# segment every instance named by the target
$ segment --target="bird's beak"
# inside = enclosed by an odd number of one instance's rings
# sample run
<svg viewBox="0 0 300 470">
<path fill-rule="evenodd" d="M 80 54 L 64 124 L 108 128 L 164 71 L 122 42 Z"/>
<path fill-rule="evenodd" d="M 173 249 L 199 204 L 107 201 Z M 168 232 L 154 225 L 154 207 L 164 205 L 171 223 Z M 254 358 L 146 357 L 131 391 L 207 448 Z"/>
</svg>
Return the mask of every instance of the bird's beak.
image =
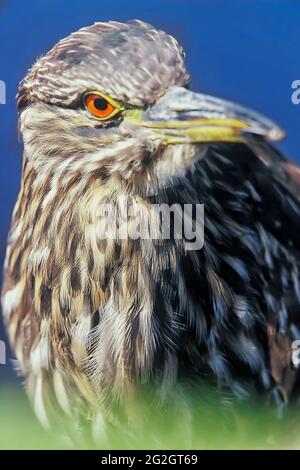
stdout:
<svg viewBox="0 0 300 470">
<path fill-rule="evenodd" d="M 245 142 L 250 134 L 258 134 L 270 140 L 279 140 L 285 137 L 284 131 L 269 119 L 255 112 L 231 102 L 206 95 L 195 93 L 181 87 L 173 87 L 155 105 L 144 111 L 140 118 L 140 125 L 150 130 L 165 144 L 214 142 Z"/>
</svg>

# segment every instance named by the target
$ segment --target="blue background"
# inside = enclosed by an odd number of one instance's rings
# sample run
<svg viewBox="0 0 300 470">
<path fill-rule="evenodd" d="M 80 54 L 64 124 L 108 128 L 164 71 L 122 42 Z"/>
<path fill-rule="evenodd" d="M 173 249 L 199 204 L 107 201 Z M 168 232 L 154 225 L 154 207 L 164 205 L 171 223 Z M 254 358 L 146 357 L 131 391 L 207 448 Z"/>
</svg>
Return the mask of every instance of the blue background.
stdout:
<svg viewBox="0 0 300 470">
<path fill-rule="evenodd" d="M 287 139 L 279 146 L 291 159 L 300 162 L 300 107 L 291 103 L 291 83 L 300 77 L 300 0 L 136 0 L 132 1 L 110 0 L 42 0 L 36 1 L 0 0 L 0 79 L 7 83 L 7 105 L 0 105 L 0 156 L 1 160 L 0 185 L 0 265 L 2 265 L 10 216 L 19 187 L 22 151 L 22 146 L 18 138 L 15 98 L 18 83 L 34 60 L 58 41 L 73 31 L 96 21 L 142 19 L 174 35 L 185 48 L 187 56 L 187 67 L 192 77 L 192 85 L 195 90 L 233 100 L 256 109 L 277 121 L 287 132 Z M 0 367 L 0 380 L 14 377 L 10 364 Z M 0 339 L 4 339 L 4 332 L 0 324 Z"/>
</svg>

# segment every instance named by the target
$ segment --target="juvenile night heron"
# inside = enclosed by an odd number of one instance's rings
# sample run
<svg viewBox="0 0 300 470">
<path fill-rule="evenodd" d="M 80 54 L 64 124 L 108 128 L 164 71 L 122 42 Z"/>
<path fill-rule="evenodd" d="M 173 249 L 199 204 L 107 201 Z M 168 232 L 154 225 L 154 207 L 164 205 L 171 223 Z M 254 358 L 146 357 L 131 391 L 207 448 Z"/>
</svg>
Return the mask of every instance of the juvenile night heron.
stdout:
<svg viewBox="0 0 300 470">
<path fill-rule="evenodd" d="M 300 232 L 299 169 L 284 159 L 268 142 L 282 137 L 283 133 L 273 122 L 238 105 L 188 90 L 189 77 L 185 68 L 183 51 L 174 38 L 140 21 L 127 23 L 97 23 L 70 35 L 37 61 L 21 84 L 18 99 L 21 131 L 24 143 L 24 159 L 21 189 L 14 212 L 6 259 L 3 310 L 9 336 L 36 412 L 43 422 L 47 423 L 51 406 L 70 415 L 85 411 L 92 418 L 99 408 L 107 410 L 111 403 L 126 401 L 140 383 L 155 383 L 158 389 L 170 390 L 180 380 L 203 379 L 240 395 L 259 391 L 284 404 L 297 390 L 299 376 L 293 362 L 293 341 L 300 339 L 299 290 Z M 203 249 L 188 251 L 186 237 L 178 238 L 173 231 L 169 239 L 104 238 L 100 236 L 103 204 L 115 206 L 122 196 L 132 204 L 138 202 L 146 215 L 152 205 L 205 204 L 205 239 Z"/>
</svg>

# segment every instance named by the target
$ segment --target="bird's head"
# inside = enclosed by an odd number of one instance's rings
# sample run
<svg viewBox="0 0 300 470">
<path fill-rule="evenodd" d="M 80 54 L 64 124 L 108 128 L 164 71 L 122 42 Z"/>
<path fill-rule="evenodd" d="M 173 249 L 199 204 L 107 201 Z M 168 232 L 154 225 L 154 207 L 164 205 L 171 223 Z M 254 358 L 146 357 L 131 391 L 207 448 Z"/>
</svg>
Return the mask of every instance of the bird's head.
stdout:
<svg viewBox="0 0 300 470">
<path fill-rule="evenodd" d="M 187 89 L 189 78 L 185 68 L 183 51 L 174 38 L 140 21 L 133 21 L 125 24 L 113 22 L 96 24 L 78 31 L 61 41 L 35 64 L 21 83 L 18 99 L 20 114 L 20 126 L 24 141 L 26 154 L 39 174 L 48 174 L 54 171 L 66 178 L 87 178 L 90 174 L 106 180 L 113 176 L 151 192 L 185 170 L 199 157 L 199 146 L 212 142 L 244 142 L 249 134 L 260 134 L 272 140 L 282 138 L 282 132 L 273 122 L 238 105 L 205 95 L 192 92 Z"/>
</svg>

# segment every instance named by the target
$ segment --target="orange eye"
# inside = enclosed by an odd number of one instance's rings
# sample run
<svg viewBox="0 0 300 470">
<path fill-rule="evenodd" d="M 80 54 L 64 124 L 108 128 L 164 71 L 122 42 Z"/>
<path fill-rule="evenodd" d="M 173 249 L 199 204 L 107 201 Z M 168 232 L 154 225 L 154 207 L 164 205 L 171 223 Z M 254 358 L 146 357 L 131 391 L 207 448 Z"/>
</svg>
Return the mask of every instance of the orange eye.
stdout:
<svg viewBox="0 0 300 470">
<path fill-rule="evenodd" d="M 91 93 L 84 96 L 84 103 L 87 110 L 95 117 L 101 120 L 105 120 L 112 117 L 117 114 L 119 110 L 110 102 L 104 97 L 100 95 Z"/>
</svg>

